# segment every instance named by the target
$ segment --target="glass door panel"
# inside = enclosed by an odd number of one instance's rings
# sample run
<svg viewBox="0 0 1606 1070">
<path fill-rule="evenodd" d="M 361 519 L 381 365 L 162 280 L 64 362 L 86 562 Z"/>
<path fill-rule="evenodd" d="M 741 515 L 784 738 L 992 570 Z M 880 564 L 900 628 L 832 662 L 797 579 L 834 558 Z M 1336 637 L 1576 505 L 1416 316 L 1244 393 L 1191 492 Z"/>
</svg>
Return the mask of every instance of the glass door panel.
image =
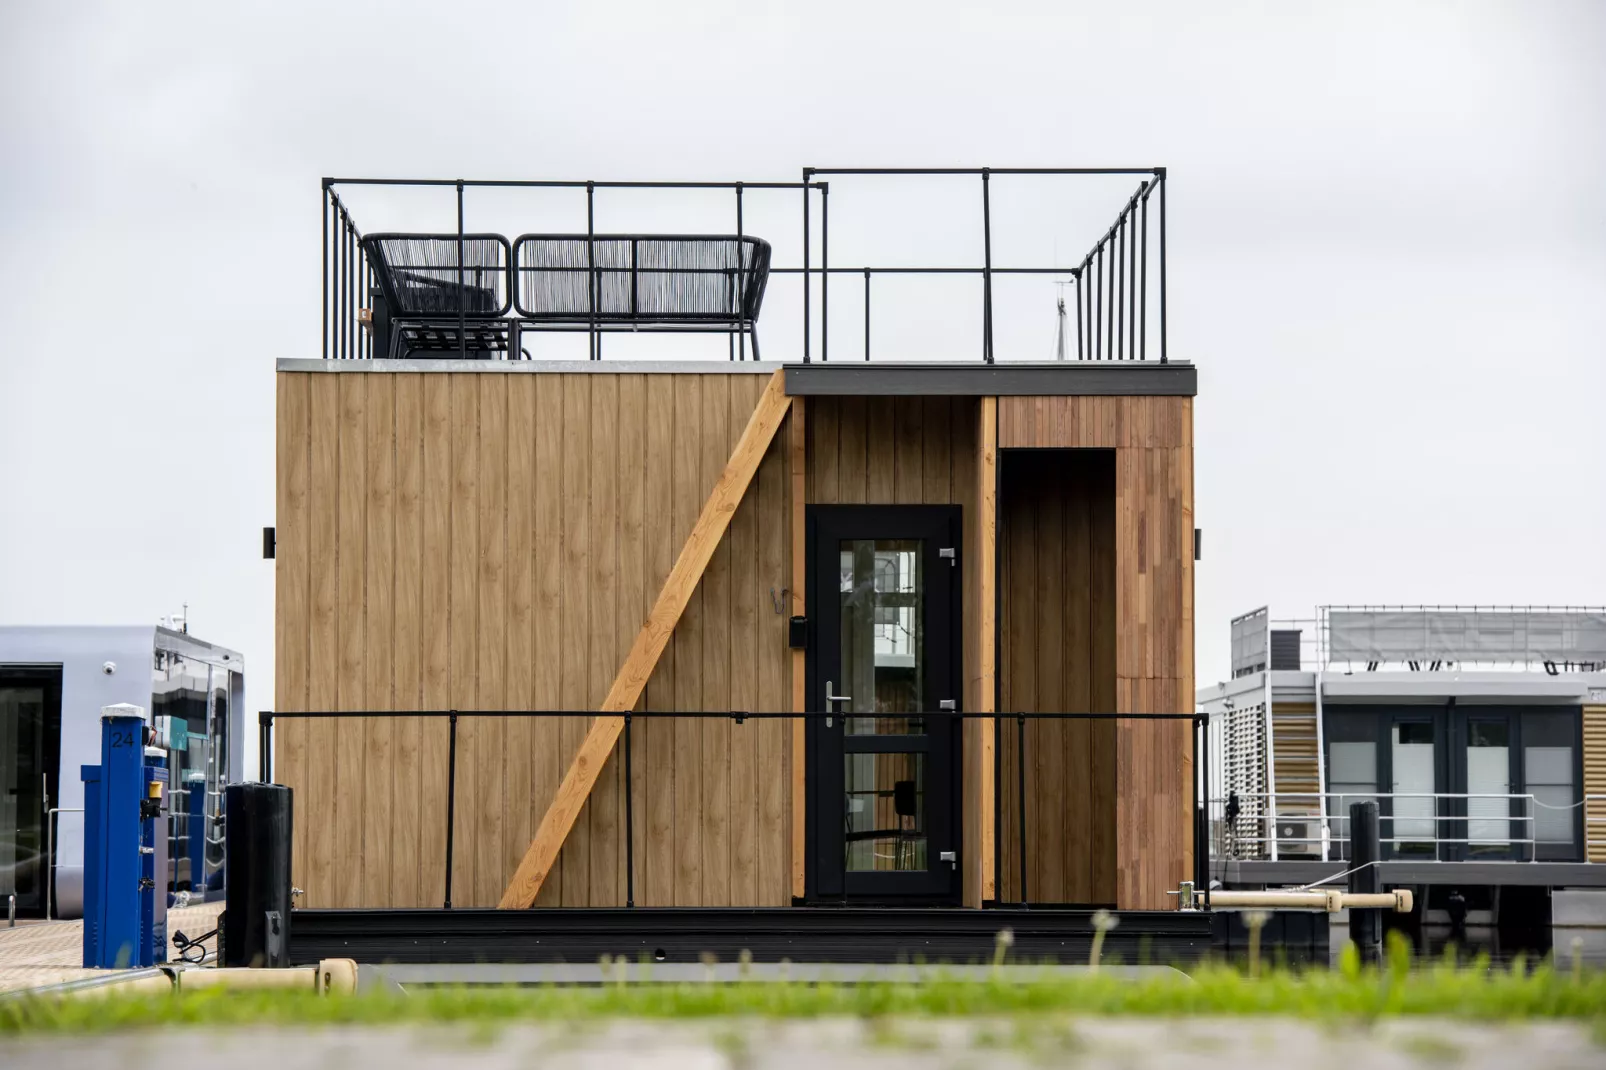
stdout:
<svg viewBox="0 0 1606 1070">
<path fill-rule="evenodd" d="M 1392 840 L 1395 853 L 1402 855 L 1432 855 L 1436 852 L 1437 822 L 1436 818 L 1437 764 L 1436 732 L 1433 721 L 1397 721 L 1392 727 L 1391 753 L 1393 774 Z"/>
<path fill-rule="evenodd" d="M 851 539 L 839 541 L 840 575 L 839 584 L 841 627 L 840 649 L 841 669 L 848 697 L 838 709 L 860 715 L 846 717 L 843 730 L 849 735 L 925 734 L 925 721 L 919 716 L 898 716 L 924 711 L 922 675 L 923 592 L 920 539 Z"/>
<path fill-rule="evenodd" d="M 1466 796 L 1466 854 L 1472 857 L 1507 857 L 1511 850 L 1511 728 L 1508 719 L 1470 718 L 1467 723 L 1465 790 Z"/>
</svg>

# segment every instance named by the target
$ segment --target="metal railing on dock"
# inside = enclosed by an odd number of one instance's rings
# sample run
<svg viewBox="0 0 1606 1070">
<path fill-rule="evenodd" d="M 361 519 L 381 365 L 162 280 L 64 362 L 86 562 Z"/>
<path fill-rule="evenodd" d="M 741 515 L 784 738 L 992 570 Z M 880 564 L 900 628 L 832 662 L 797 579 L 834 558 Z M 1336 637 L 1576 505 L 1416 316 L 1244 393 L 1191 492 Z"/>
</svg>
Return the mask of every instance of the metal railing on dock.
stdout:
<svg viewBox="0 0 1606 1070">
<path fill-rule="evenodd" d="M 993 721 L 993 814 L 1000 827 L 994 838 L 994 876 L 1001 890 L 1004 873 L 1004 831 L 1000 826 L 1004 807 L 1004 734 L 1013 726 L 1015 814 L 1016 862 L 1017 896 L 1006 903 L 997 896 L 991 905 L 1030 907 L 1027 879 L 1031 843 L 1026 824 L 1028 721 L 1162 721 L 1187 723 L 1190 727 L 1191 793 L 1195 802 L 1191 832 L 1194 879 L 1208 910 L 1210 850 L 1203 801 L 1211 797 L 1208 715 L 1197 713 L 1117 713 L 1049 712 L 967 713 L 946 709 L 934 712 L 900 711 L 895 714 L 860 714 L 852 712 L 634 711 L 614 715 L 593 710 L 378 710 L 374 711 L 260 711 L 259 716 L 259 779 L 273 782 L 273 736 L 275 721 L 290 719 L 353 719 L 444 718 L 448 720 L 443 907 L 451 910 L 456 813 L 458 726 L 464 718 L 595 718 L 612 715 L 623 719 L 621 739 L 625 821 L 626 907 L 635 907 L 635 808 L 633 796 L 633 724 L 640 719 L 720 719 L 739 726 L 750 720 L 812 721 L 881 716 L 925 720 L 958 728 L 966 720 Z"/>
<path fill-rule="evenodd" d="M 1382 844 L 1394 858 L 1446 861 L 1475 860 L 1537 861 L 1542 847 L 1562 853 L 1579 849 L 1579 837 L 1539 836 L 1540 811 L 1583 811 L 1583 860 L 1588 860 L 1589 848 L 1606 846 L 1606 796 L 1585 795 L 1577 804 L 1550 806 L 1529 793 L 1369 792 L 1280 792 L 1272 793 L 1238 793 L 1209 799 L 1211 853 L 1218 860 L 1314 859 L 1324 861 L 1349 857 L 1348 804 L 1371 799 L 1379 803 L 1383 829 Z"/>
</svg>

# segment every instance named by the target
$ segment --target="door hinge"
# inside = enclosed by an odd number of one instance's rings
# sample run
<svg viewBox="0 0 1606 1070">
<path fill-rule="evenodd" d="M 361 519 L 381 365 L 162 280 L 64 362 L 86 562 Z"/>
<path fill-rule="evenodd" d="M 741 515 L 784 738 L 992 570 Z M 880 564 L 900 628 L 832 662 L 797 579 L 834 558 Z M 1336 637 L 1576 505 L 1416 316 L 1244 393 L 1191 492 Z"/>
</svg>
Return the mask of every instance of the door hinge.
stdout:
<svg viewBox="0 0 1606 1070">
<path fill-rule="evenodd" d="M 951 548 L 939 548 L 938 552 L 939 558 L 948 559 L 952 568 L 957 566 L 957 549 Z"/>
</svg>

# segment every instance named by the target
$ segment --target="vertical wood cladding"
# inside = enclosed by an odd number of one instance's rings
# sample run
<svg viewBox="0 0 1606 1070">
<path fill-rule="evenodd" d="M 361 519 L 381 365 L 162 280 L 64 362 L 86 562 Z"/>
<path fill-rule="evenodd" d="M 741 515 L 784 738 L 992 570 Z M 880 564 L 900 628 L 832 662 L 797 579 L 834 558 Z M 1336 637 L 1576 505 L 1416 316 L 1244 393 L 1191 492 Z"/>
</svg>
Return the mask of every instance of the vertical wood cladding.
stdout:
<svg viewBox="0 0 1606 1070">
<path fill-rule="evenodd" d="M 275 705 L 279 710 L 428 709 L 593 709 L 600 703 L 769 375 L 342 373 L 279 374 Z M 309 906 L 432 906 L 443 899 L 448 730 L 445 717 L 277 721 L 277 777 L 297 790 L 294 877 Z M 779 720 L 642 720 L 633 725 L 635 897 L 643 905 L 780 905 L 790 901 L 790 834 L 790 726 Z M 791 691 L 784 616 L 773 608 L 790 575 L 785 431 L 773 443 L 637 708 L 649 710 L 786 710 Z M 459 718 L 453 905 L 493 907 L 521 857 L 589 722 L 587 718 Z M 538 900 L 539 905 L 622 905 L 625 900 L 623 747 L 616 748 Z"/>
<path fill-rule="evenodd" d="M 1114 712 L 1116 671 L 1115 456 L 1112 450 L 1053 450 L 1005 454 L 999 516 L 1002 575 L 1002 710 L 1006 712 Z M 1026 890 L 1031 902 L 1113 904 L 1116 900 L 1116 721 L 1034 720 L 1025 724 Z M 1003 850 L 1000 894 L 1005 902 L 1019 899 L 1021 878 L 1019 780 L 1021 773 L 1020 726 L 1006 718 L 1002 738 L 1003 817 L 998 830 Z"/>
<path fill-rule="evenodd" d="M 276 709 L 596 709 L 766 383 L 767 374 L 281 372 L 278 378 Z M 957 504 L 965 509 L 965 708 L 990 709 L 997 660 L 1007 707 L 1177 712 L 1192 708 L 1191 398 L 811 398 L 805 427 L 778 434 L 645 691 L 640 710 L 787 710 L 795 700 L 785 607 L 800 503 Z M 633 723 L 635 898 L 642 905 L 785 905 L 793 890 L 793 727 L 782 721 L 640 719 Z M 435 906 L 443 900 L 448 728 L 446 718 L 279 720 L 277 773 L 297 791 L 294 875 L 308 906 Z M 1191 866 L 1191 770 L 1186 726 L 1126 720 L 1107 727 L 1033 727 L 1028 744 L 1028 823 L 1064 848 L 1027 875 L 1032 898 L 1160 908 Z M 459 718 L 453 904 L 494 906 L 588 727 L 588 718 Z M 1006 472 L 1022 446 L 1113 451 L 1087 482 L 1056 480 L 1002 508 L 1002 650 L 984 643 L 981 509 L 987 494 L 982 411 L 990 404 Z M 623 904 L 625 812 L 622 748 L 616 748 L 537 900 L 542 906 Z M 966 732 L 966 903 L 994 897 L 990 856 L 990 731 Z M 805 462 L 793 472 L 789 453 L 806 441 Z M 1056 663 L 1043 648 L 1075 652 Z"/>
<path fill-rule="evenodd" d="M 1122 713 L 1179 713 L 1193 710 L 1193 559 L 1192 399 L 1184 397 L 1011 397 L 999 399 L 999 448 L 1113 449 L 1115 453 L 1115 710 Z M 1171 902 L 1166 893 L 1192 872 L 1192 743 L 1187 722 L 1127 721 L 1116 722 L 1116 904 L 1127 909 L 1165 909 Z"/>
</svg>

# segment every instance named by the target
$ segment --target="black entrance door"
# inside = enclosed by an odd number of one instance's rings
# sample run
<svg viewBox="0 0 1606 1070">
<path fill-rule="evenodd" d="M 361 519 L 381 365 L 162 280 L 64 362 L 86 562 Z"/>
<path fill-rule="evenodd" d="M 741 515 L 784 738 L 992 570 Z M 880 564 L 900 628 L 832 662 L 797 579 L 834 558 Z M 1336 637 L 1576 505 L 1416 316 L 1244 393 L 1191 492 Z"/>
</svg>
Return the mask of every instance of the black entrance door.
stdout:
<svg viewBox="0 0 1606 1070">
<path fill-rule="evenodd" d="M 868 902 L 899 901 L 957 902 L 959 890 L 959 779 L 960 613 L 960 510 L 949 506 L 816 506 L 809 509 L 809 612 L 815 622 L 809 658 L 809 709 L 827 714 L 809 720 L 809 784 L 810 898 Z"/>
</svg>

